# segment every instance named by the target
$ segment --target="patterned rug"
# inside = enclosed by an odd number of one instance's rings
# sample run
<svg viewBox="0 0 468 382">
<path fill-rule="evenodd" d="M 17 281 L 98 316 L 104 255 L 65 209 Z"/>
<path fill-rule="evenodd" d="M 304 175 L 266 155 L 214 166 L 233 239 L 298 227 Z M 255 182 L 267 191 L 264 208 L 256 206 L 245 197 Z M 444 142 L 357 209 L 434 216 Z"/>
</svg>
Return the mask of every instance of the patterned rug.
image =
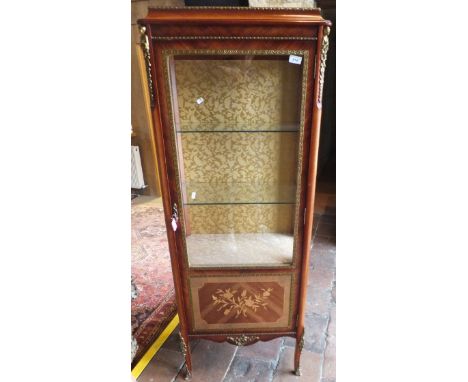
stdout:
<svg viewBox="0 0 468 382">
<path fill-rule="evenodd" d="M 132 201 L 132 288 L 136 289 L 136 298 L 132 299 L 131 307 L 132 325 L 132 335 L 136 340 L 137 345 L 136 354 L 132 362 L 132 369 L 176 314 L 175 292 L 173 282 L 164 218 L 163 207 L 147 204 L 138 204 Z"/>
</svg>

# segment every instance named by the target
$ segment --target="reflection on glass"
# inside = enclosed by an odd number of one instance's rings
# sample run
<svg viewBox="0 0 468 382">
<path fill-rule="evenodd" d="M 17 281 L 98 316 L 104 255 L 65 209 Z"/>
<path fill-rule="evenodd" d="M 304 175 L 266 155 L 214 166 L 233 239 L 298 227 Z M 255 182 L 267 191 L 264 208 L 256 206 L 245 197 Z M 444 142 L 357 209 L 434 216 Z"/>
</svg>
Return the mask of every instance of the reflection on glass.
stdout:
<svg viewBox="0 0 468 382">
<path fill-rule="evenodd" d="M 185 237 L 190 267 L 282 265 L 290 264 L 293 257 L 299 144 L 302 77 L 302 65 L 289 64 L 287 56 L 240 56 L 232 57 L 175 56 L 173 60 L 171 90 L 182 197 L 184 203 Z"/>
</svg>

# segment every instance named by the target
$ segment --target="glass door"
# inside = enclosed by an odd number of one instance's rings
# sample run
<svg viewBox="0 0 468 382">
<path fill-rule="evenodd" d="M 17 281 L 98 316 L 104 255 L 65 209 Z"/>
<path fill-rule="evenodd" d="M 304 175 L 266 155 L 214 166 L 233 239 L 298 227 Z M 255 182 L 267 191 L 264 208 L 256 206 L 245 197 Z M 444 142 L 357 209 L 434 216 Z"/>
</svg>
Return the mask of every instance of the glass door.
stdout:
<svg viewBox="0 0 468 382">
<path fill-rule="evenodd" d="M 165 59 L 172 118 L 173 155 L 178 167 L 179 209 L 184 246 L 190 267 L 213 267 L 290 266 L 294 257 L 299 221 L 299 202 L 301 194 L 300 180 L 303 131 L 304 91 L 307 52 L 261 51 L 228 54 L 209 51 L 198 53 L 167 51 Z"/>
</svg>

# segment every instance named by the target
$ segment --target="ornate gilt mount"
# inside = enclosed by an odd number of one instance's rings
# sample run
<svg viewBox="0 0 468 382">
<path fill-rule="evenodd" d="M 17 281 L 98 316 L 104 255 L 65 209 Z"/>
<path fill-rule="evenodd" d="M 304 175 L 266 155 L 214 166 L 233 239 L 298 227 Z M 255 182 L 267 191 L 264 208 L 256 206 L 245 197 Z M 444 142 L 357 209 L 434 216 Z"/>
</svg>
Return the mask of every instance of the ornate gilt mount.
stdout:
<svg viewBox="0 0 468 382">
<path fill-rule="evenodd" d="M 179 332 L 180 343 L 180 349 L 183 355 L 185 359 L 188 351 L 188 350 L 187 346 L 181 332 Z M 187 364 L 185 364 L 185 375 L 184 379 L 187 380 L 191 379 L 191 374 L 187 366 Z"/>
<path fill-rule="evenodd" d="M 179 331 L 180 344 L 180 348 L 181 352 L 185 358 L 187 354 L 187 346 L 183 337 L 181 333 Z"/>
<path fill-rule="evenodd" d="M 322 99 L 324 83 L 325 70 L 326 66 L 327 54 L 329 47 L 329 41 L 330 27 L 325 27 L 323 31 L 322 45 L 320 59 L 320 65 L 319 84 L 319 88 L 318 103 L 320 104 L 322 103 Z"/>
<path fill-rule="evenodd" d="M 148 85 L 148 89 L 150 97 L 151 107 L 154 108 L 154 100 L 153 85 L 151 69 L 151 65 L 150 46 L 148 36 L 146 32 L 146 26 L 140 26 L 140 44 L 142 48 L 144 55 Z"/>
<path fill-rule="evenodd" d="M 299 341 L 297 345 L 298 349 L 299 357 L 298 367 L 295 370 L 295 375 L 297 376 L 301 376 L 300 358 L 302 350 L 304 346 L 304 336 L 305 330 L 304 330 Z"/>
<path fill-rule="evenodd" d="M 245 346 L 253 343 L 259 340 L 259 336 L 247 336 L 243 334 L 242 335 L 234 337 L 227 337 L 227 341 L 238 346 Z"/>
</svg>

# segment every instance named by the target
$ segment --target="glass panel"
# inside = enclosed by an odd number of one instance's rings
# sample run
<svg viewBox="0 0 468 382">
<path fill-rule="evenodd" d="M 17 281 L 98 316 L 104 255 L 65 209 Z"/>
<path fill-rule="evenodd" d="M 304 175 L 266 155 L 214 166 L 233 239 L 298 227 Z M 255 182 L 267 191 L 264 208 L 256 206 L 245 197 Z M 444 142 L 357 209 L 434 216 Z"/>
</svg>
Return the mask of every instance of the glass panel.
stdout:
<svg viewBox="0 0 468 382">
<path fill-rule="evenodd" d="M 226 56 L 176 55 L 169 59 L 170 86 L 181 194 L 183 208 L 187 256 L 191 267 L 281 266 L 291 264 L 294 250 L 296 202 L 299 196 L 297 176 L 299 168 L 298 154 L 300 150 L 303 64 L 289 63 L 289 55 Z"/>
</svg>

